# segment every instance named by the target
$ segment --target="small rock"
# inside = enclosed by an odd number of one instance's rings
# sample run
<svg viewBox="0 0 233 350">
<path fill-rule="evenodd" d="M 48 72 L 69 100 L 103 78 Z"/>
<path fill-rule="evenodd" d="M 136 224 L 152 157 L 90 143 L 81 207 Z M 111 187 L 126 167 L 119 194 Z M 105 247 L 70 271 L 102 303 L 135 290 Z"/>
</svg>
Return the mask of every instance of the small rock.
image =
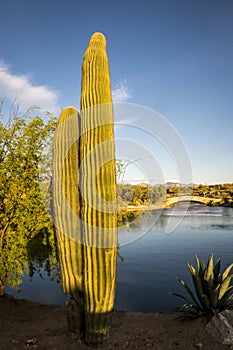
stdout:
<svg viewBox="0 0 233 350">
<path fill-rule="evenodd" d="M 221 312 L 221 315 L 223 315 L 231 325 L 233 328 L 233 310 L 225 310 Z"/>
<path fill-rule="evenodd" d="M 220 313 L 212 318 L 210 322 L 206 325 L 206 331 L 217 341 L 223 344 L 229 345 L 233 345 L 233 325 L 229 322 L 230 316 L 231 314 L 224 312 Z"/>
<path fill-rule="evenodd" d="M 202 343 L 196 343 L 195 346 L 196 349 L 201 350 L 203 349 L 203 347 Z"/>
</svg>

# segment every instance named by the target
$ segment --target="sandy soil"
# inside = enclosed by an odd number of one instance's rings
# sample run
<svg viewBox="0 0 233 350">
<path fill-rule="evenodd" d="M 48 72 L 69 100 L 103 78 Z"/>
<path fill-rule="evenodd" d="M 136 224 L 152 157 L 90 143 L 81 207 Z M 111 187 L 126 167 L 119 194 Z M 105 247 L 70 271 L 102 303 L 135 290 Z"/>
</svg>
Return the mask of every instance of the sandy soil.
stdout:
<svg viewBox="0 0 233 350">
<path fill-rule="evenodd" d="M 204 329 L 206 322 L 204 318 L 183 321 L 177 318 L 177 315 L 171 315 L 151 313 L 117 312 L 113 312 L 112 323 L 110 338 L 109 342 L 105 349 L 137 349 L 174 350 L 178 349 L 187 350 L 199 349 L 208 350 L 216 350 L 231 349 L 229 346 L 218 344 L 212 338 Z M 40 303 L 17 299 L 8 296 L 0 299 L 0 350 L 22 350 L 26 349 L 31 350 L 84 350 L 91 349 L 68 336 L 66 321 L 65 312 L 63 307 L 52 305 L 47 305 Z"/>
</svg>

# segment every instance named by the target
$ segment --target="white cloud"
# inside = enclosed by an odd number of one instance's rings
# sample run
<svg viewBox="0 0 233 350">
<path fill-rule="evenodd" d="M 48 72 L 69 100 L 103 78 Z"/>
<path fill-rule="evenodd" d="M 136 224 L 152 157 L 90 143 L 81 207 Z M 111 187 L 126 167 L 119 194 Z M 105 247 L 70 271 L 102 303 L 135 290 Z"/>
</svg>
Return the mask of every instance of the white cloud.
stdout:
<svg viewBox="0 0 233 350">
<path fill-rule="evenodd" d="M 124 102 L 131 98 L 131 96 L 129 92 L 128 87 L 125 81 L 116 86 L 115 89 L 112 89 L 112 94 L 113 102 Z"/>
<path fill-rule="evenodd" d="M 9 67 L 5 63 L 0 61 L 0 95 L 2 98 L 6 98 L 11 101 L 15 100 L 20 101 L 20 106 L 27 108 L 33 105 L 36 105 L 45 110 L 47 110 L 53 113 L 57 113 L 60 109 L 58 105 L 58 92 L 51 89 L 45 85 L 32 85 L 27 75 L 16 75 L 10 72 Z"/>
</svg>

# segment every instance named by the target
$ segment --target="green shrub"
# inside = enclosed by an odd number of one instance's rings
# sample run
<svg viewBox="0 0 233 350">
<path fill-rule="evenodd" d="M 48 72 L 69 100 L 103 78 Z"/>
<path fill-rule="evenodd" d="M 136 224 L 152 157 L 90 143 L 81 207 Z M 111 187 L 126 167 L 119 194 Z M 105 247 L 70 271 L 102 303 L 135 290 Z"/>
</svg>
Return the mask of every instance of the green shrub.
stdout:
<svg viewBox="0 0 233 350">
<path fill-rule="evenodd" d="M 233 286 L 230 285 L 233 275 L 229 273 L 233 267 L 231 263 L 221 275 L 220 271 L 221 263 L 220 257 L 214 266 L 214 259 L 213 254 L 209 257 L 207 265 L 199 260 L 198 256 L 196 256 L 196 260 L 197 270 L 191 264 L 187 263 L 187 265 L 191 275 L 193 284 L 195 291 L 195 295 L 193 292 L 182 278 L 176 277 L 179 282 L 185 289 L 191 299 L 186 298 L 186 296 L 176 293 L 171 293 L 174 295 L 184 300 L 185 302 L 182 307 L 177 310 L 184 312 L 188 316 L 200 316 L 204 314 L 212 316 L 226 309 L 233 309 Z"/>
</svg>

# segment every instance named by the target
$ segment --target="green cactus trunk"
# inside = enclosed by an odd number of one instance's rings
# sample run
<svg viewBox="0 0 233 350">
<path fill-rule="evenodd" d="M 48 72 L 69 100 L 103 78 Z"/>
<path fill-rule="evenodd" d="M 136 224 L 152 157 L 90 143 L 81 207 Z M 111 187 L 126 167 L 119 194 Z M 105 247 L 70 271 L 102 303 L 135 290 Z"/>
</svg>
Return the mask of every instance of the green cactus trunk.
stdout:
<svg viewBox="0 0 233 350">
<path fill-rule="evenodd" d="M 116 274 L 117 237 L 116 181 L 113 117 L 113 112 L 108 61 L 106 53 L 106 41 L 103 35 L 95 32 L 90 41 L 83 60 L 82 70 L 81 121 L 75 108 L 69 106 L 61 112 L 54 141 L 53 188 L 54 221 L 55 225 L 61 271 L 63 291 L 72 297 L 68 307 L 68 320 L 69 330 L 84 338 L 86 343 L 91 344 L 102 343 L 109 337 L 110 318 L 114 302 Z"/>
<path fill-rule="evenodd" d="M 81 160 L 80 177 L 80 187 L 82 194 L 81 216 L 83 224 L 83 236 L 85 241 L 84 256 L 84 269 L 85 311 L 86 317 L 85 338 L 88 343 L 102 342 L 108 338 L 110 315 L 113 308 L 115 288 L 116 270 L 117 236 L 116 193 L 116 180 L 113 117 L 113 113 L 108 60 L 106 52 L 106 39 L 101 33 L 95 33 L 91 38 L 83 59 L 82 72 L 81 113 L 81 127 L 80 156 Z"/>
<path fill-rule="evenodd" d="M 82 318 L 83 312 L 83 270 L 84 266 L 83 259 L 83 246 L 79 240 L 81 227 L 79 219 L 80 213 L 80 202 L 78 186 L 79 178 L 79 150 L 80 120 L 77 110 L 73 107 L 68 107 L 63 109 L 60 115 L 54 140 L 53 171 L 53 194 L 54 218 L 61 274 L 62 288 L 65 294 L 71 294 L 71 299 L 67 307 L 67 311 L 69 330 L 78 334 L 81 338 L 83 334 L 83 322 Z"/>
</svg>

